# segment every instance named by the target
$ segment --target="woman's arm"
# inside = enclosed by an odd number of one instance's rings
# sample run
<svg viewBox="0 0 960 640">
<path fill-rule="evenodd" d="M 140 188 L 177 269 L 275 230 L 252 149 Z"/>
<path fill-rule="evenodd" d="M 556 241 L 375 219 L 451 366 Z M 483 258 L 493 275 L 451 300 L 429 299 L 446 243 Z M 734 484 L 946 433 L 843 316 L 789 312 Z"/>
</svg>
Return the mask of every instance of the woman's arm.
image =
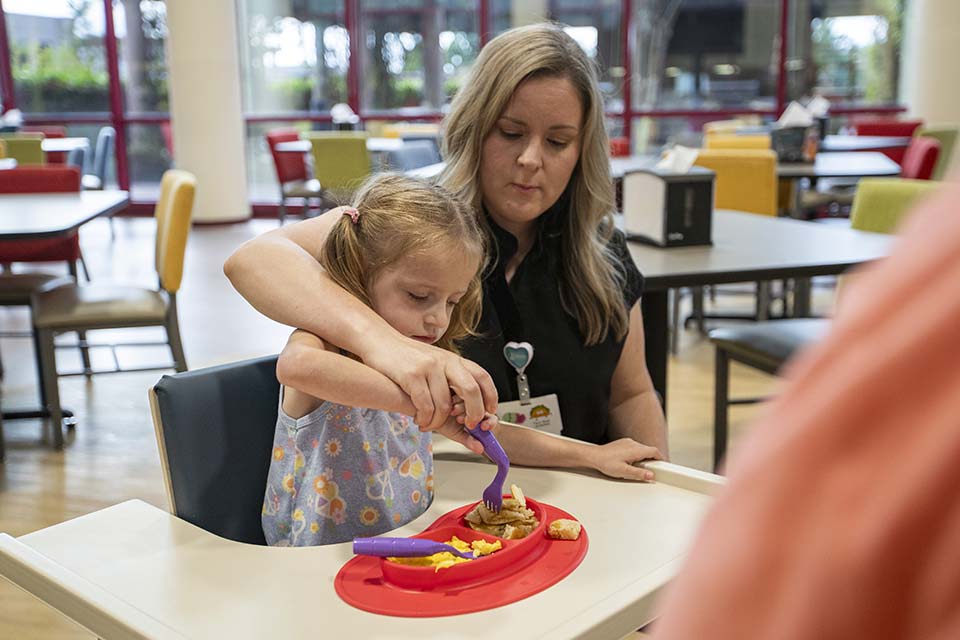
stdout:
<svg viewBox="0 0 960 640">
<path fill-rule="evenodd" d="M 610 413 L 610 439 L 627 438 L 657 448 L 665 460 L 669 458 L 667 432 L 664 414 L 646 366 L 642 315 L 639 301 L 631 310 L 629 320 L 629 331 L 617 366 L 611 379 Z"/>
<path fill-rule="evenodd" d="M 449 352 L 409 339 L 399 334 L 374 312 L 331 280 L 318 262 L 321 248 L 332 227 L 340 218 L 340 209 L 335 209 L 321 216 L 271 231 L 241 245 L 224 263 L 224 272 L 239 293 L 262 313 L 279 322 L 308 331 L 359 356 L 363 362 L 395 382 L 408 395 L 416 410 L 416 423 L 434 430 L 443 425 L 450 412 L 450 387 L 464 399 L 470 424 L 479 422 L 485 413 L 496 411 L 497 393 L 491 378 L 482 368 Z"/>
</svg>

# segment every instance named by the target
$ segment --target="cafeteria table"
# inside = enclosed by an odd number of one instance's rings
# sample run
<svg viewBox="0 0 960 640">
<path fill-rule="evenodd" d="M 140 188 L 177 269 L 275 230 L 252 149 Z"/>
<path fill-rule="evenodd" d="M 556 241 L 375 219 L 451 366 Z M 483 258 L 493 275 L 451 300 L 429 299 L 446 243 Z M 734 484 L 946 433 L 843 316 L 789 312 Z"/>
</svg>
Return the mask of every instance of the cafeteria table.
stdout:
<svg viewBox="0 0 960 640">
<path fill-rule="evenodd" d="M 102 638 L 268 638 L 345 637 L 423 640 L 436 637 L 485 640 L 492 638 L 610 639 L 624 636 L 655 618 L 655 600 L 680 567 L 715 490 L 723 485 L 719 476 L 663 462 L 647 462 L 658 476 L 654 484 L 613 480 L 592 472 L 512 467 L 507 482 L 519 485 L 528 497 L 567 510 L 581 522 L 588 537 L 587 555 L 571 574 L 537 594 L 491 610 L 443 617 L 393 617 L 365 612 L 342 601 L 333 588 L 336 574 L 352 556 L 350 543 L 298 548 L 273 548 L 235 542 L 218 537 L 140 500 L 130 500 L 17 538 L 0 533 L 0 574 Z M 434 469 L 436 493 L 432 504 L 423 515 L 388 535 L 415 535 L 447 511 L 477 501 L 496 468 L 451 442 L 437 444 Z"/>
</svg>

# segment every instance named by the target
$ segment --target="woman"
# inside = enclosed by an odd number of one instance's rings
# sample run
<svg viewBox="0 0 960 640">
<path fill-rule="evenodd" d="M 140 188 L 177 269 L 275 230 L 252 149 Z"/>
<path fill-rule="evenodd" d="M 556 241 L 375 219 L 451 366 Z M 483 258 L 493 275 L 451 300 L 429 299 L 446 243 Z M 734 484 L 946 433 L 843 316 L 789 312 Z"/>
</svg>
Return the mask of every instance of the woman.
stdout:
<svg viewBox="0 0 960 640">
<path fill-rule="evenodd" d="M 324 216 L 272 231 L 242 246 L 226 261 L 225 272 L 239 292 L 262 312 L 279 321 L 315 333 L 361 357 L 365 363 L 389 377 L 408 393 L 417 409 L 416 421 L 423 429 L 437 429 L 462 397 L 468 426 L 475 425 L 502 400 L 515 401 L 526 390 L 539 407 L 550 407 L 550 426 L 562 433 L 601 447 L 545 437 L 541 447 L 511 447 L 511 429 L 500 429 L 499 436 L 514 463 L 541 466 L 592 467 L 612 476 L 644 480 L 653 476 L 631 463 L 668 454 L 664 417 L 645 365 L 642 321 L 639 304 L 643 280 L 630 258 L 622 235 L 613 228 L 614 193 L 608 166 L 608 144 L 595 68 L 580 48 L 558 25 L 542 24 L 512 29 L 496 37 L 482 50 L 445 123 L 443 185 L 476 207 L 490 239 L 490 263 L 484 281 L 484 307 L 477 338 L 462 345 L 462 358 L 403 337 L 326 277 L 316 258 L 336 215 Z M 533 345 L 533 357 L 525 367 L 522 342 Z"/>
</svg>

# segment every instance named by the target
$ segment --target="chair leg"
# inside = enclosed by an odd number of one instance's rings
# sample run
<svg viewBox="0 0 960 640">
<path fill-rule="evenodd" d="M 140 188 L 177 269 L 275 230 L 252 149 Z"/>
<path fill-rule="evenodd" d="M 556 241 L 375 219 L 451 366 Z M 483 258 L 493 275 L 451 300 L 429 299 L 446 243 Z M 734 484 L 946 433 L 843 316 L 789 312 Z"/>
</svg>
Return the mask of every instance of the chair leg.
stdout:
<svg viewBox="0 0 960 640">
<path fill-rule="evenodd" d="M 713 468 L 716 473 L 726 453 L 728 436 L 729 377 L 729 356 L 722 348 L 718 347 L 715 350 L 715 380 L 714 425 Z"/>
<path fill-rule="evenodd" d="M 81 253 L 78 260 L 82 268 L 85 278 L 88 283 L 92 281 L 88 267 L 82 253 Z"/>
<path fill-rule="evenodd" d="M 680 301 L 683 290 L 680 288 L 670 289 L 671 296 L 672 294 L 670 332 L 670 353 L 675 356 L 678 351 L 679 336 L 681 323 L 680 312 Z"/>
<path fill-rule="evenodd" d="M 35 329 L 36 337 L 41 365 L 42 394 L 45 399 L 45 405 L 50 414 L 50 427 L 52 435 L 53 444 L 56 449 L 62 449 L 64 445 L 62 411 L 60 405 L 54 341 L 54 331 L 47 329 Z"/>
<path fill-rule="evenodd" d="M 86 331 L 78 331 L 77 334 L 80 347 L 83 368 L 85 376 L 90 377 L 92 373 L 91 363 L 89 353 L 89 348 L 86 346 L 87 342 L 87 336 Z"/>
<path fill-rule="evenodd" d="M 110 236 L 111 242 L 115 241 L 116 237 L 115 227 L 114 222 L 114 216 L 112 215 L 108 218 L 110 229 Z"/>
<path fill-rule="evenodd" d="M 755 317 L 757 321 L 766 321 L 769 317 L 771 302 L 771 281 L 758 281 L 756 284 L 756 300 Z"/>
<path fill-rule="evenodd" d="M 692 315 L 696 322 L 698 330 L 701 334 L 706 334 L 705 318 L 704 311 L 704 287 L 691 287 L 692 297 L 692 304 L 693 308 Z"/>
<path fill-rule="evenodd" d="M 286 214 L 285 197 L 281 195 L 280 203 L 278 208 L 278 212 L 279 224 L 283 226 Z"/>
<path fill-rule="evenodd" d="M 174 361 L 175 371 L 180 372 L 187 371 L 187 365 L 180 335 L 177 315 L 174 309 L 168 316 L 166 327 L 167 334 L 172 356 Z"/>
</svg>

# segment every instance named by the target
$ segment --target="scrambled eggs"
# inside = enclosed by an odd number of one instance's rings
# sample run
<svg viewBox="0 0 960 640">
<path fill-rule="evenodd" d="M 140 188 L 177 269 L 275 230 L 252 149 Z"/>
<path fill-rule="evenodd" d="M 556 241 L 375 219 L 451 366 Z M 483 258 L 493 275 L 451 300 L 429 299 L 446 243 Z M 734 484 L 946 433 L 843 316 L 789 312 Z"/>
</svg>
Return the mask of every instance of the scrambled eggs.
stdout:
<svg viewBox="0 0 960 640">
<path fill-rule="evenodd" d="M 455 564 L 471 561 L 465 558 L 461 558 L 449 552 L 441 552 L 429 556 L 415 557 L 391 557 L 387 560 L 401 564 L 415 566 L 434 566 L 436 572 L 443 568 L 447 568 Z M 489 554 L 501 549 L 502 545 L 500 541 L 491 543 L 482 539 L 468 543 L 455 536 L 445 543 L 450 545 L 462 552 L 468 552 L 473 551 L 477 557 Z"/>
</svg>

